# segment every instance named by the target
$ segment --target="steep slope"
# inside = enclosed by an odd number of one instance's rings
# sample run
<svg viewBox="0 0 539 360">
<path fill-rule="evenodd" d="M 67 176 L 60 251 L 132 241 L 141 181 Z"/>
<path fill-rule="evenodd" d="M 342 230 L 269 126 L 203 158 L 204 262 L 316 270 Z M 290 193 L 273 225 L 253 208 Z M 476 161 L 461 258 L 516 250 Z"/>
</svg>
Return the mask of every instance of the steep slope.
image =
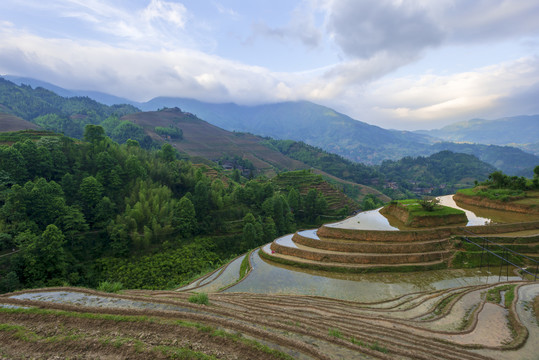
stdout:
<svg viewBox="0 0 539 360">
<path fill-rule="evenodd" d="M 265 139 L 250 134 L 229 132 L 206 122 L 189 113 L 185 113 L 176 108 L 152 112 L 142 112 L 125 116 L 120 120 L 127 120 L 143 127 L 152 138 L 158 141 L 167 141 L 179 151 L 187 154 L 192 158 L 202 158 L 217 161 L 226 157 L 232 158 L 237 157 L 252 163 L 259 173 L 272 177 L 276 175 L 278 171 L 309 169 L 310 166 L 300 161 L 293 159 L 278 151 L 267 146 Z M 370 187 L 343 180 L 318 169 L 313 169 L 314 173 L 319 174 L 338 184 L 357 187 L 359 195 L 356 200 L 361 200 L 366 194 L 372 194 L 386 201 L 387 197 Z M 165 127 L 180 128 L 183 133 L 183 139 L 173 139 L 167 136 L 158 135 L 154 127 Z"/>
<path fill-rule="evenodd" d="M 337 112 L 329 108 L 306 101 L 277 103 L 254 106 L 242 106 L 230 103 L 226 104 L 216 104 L 206 103 L 190 99 L 174 98 L 157 98 L 139 106 L 145 110 L 154 110 L 158 108 L 178 106 L 184 110 L 191 112 L 213 124 L 230 131 L 243 131 L 279 139 L 290 139 L 307 143 L 346 157 L 354 161 L 366 163 L 377 163 L 386 158 L 399 158 L 403 156 L 416 154 L 418 148 L 425 148 L 430 140 L 426 136 L 409 132 L 391 131 L 353 119 L 346 115 Z"/>
<path fill-rule="evenodd" d="M 0 112 L 0 132 L 10 132 L 31 129 L 35 130 L 40 128 L 35 124 L 15 116 L 8 114 Z"/>
<path fill-rule="evenodd" d="M 368 164 L 378 164 L 385 160 L 397 160 L 406 156 L 428 156 L 443 150 L 471 154 L 505 172 L 512 175 L 529 175 L 530 171 L 539 161 L 539 157 L 527 154 L 513 147 L 495 145 L 463 144 L 440 142 L 429 133 L 388 130 L 359 121 L 326 107 L 305 101 L 270 104 L 254 106 L 241 106 L 233 103 L 223 104 L 206 103 L 190 99 L 160 97 L 140 105 L 140 108 L 148 110 L 157 108 L 178 106 L 185 110 L 193 113 L 211 123 L 228 130 L 245 131 L 264 136 L 268 136 L 278 139 L 289 139 L 303 142 L 342 156 L 353 161 Z M 513 143 L 519 143 L 520 136 L 514 131 L 505 131 L 507 139 L 511 138 Z M 538 132 L 529 128 L 531 137 Z"/>
</svg>

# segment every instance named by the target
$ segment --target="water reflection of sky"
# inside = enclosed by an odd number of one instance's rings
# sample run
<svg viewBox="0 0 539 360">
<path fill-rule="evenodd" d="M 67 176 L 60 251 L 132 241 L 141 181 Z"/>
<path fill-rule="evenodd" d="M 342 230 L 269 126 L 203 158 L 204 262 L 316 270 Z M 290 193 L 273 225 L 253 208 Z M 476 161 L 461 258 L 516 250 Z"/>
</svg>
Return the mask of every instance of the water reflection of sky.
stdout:
<svg viewBox="0 0 539 360">
<path fill-rule="evenodd" d="M 473 212 L 469 210 L 462 208 L 457 205 L 453 199 L 453 195 L 445 195 L 447 196 L 442 196 L 438 198 L 440 200 L 440 204 L 446 206 L 458 209 L 465 211 L 468 221 L 467 226 L 485 225 L 489 223 L 492 219 L 478 216 Z"/>
<path fill-rule="evenodd" d="M 343 274 L 295 268 L 265 261 L 256 252 L 252 257 L 253 271 L 241 282 L 224 292 L 246 292 L 257 293 L 311 295 L 366 302 L 391 299 L 408 293 L 490 283 L 498 282 L 498 277 L 488 273 L 484 270 L 470 269 L 445 270 L 410 273 Z M 270 252 L 269 244 L 264 247 L 263 251 Z M 509 280 L 521 280 L 517 277 L 509 277 Z M 506 279 L 502 277 L 502 281 Z"/>
<path fill-rule="evenodd" d="M 339 222 L 330 224 L 326 224 L 325 226 L 332 227 L 349 229 L 368 230 L 398 231 L 399 229 L 393 226 L 391 226 L 388 220 L 384 215 L 380 214 L 380 208 L 378 209 L 361 212 L 354 216 Z"/>
<path fill-rule="evenodd" d="M 532 218 L 531 219 L 522 214 L 511 214 L 503 211 L 502 219 L 506 218 L 509 221 L 500 221 L 500 217 L 496 215 L 499 211 L 488 209 L 481 209 L 477 210 L 473 207 L 474 211 L 458 206 L 453 199 L 453 194 L 439 197 L 441 205 L 447 206 L 465 211 L 468 221 L 467 226 L 485 225 L 494 222 L 519 222 L 537 220 Z M 330 224 L 324 226 L 349 229 L 368 230 L 398 231 L 398 228 L 390 224 L 390 220 L 380 213 L 381 208 L 378 209 L 361 212 L 354 216 L 346 219 L 342 221 Z M 402 226 L 403 231 L 408 228 Z M 478 216 L 479 213 L 484 216 Z"/>
</svg>

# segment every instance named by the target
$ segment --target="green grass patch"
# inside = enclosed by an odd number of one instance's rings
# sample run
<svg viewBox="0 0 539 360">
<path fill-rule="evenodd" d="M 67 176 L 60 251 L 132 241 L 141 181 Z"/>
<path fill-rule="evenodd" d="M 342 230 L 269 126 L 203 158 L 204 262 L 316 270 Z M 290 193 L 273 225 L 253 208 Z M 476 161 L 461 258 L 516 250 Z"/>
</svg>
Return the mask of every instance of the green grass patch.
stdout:
<svg viewBox="0 0 539 360">
<path fill-rule="evenodd" d="M 504 267 L 508 264 L 501 259 L 493 255 L 486 252 L 476 251 L 465 251 L 456 251 L 451 264 L 453 268 L 468 268 L 487 267 L 487 265 L 491 267 L 500 267 L 502 264 Z M 522 259 L 510 253 L 509 260 L 513 263 L 519 265 L 523 265 Z M 474 244 L 467 244 L 463 242 L 463 248 L 466 249 L 470 248 L 478 249 Z M 492 252 L 502 257 L 504 251 L 494 251 Z"/>
<path fill-rule="evenodd" d="M 428 211 L 424 210 L 419 201 L 414 199 L 409 199 L 403 200 L 396 201 L 398 206 L 407 210 L 411 217 L 423 217 L 434 216 L 439 217 L 453 215 L 458 215 L 465 214 L 465 212 L 461 210 L 446 206 L 440 205 L 439 204 L 435 205 L 432 211 Z"/>
<path fill-rule="evenodd" d="M 510 308 L 512 303 L 514 299 L 514 292 L 516 285 L 514 284 L 507 284 L 492 288 L 487 291 L 486 298 L 487 301 L 497 304 L 500 304 L 501 300 L 501 292 L 505 292 L 504 304 L 506 308 Z"/>
<path fill-rule="evenodd" d="M 343 337 L 342 333 L 337 329 L 331 328 L 328 330 L 328 334 L 333 337 L 340 338 L 342 339 Z"/>
<path fill-rule="evenodd" d="M 442 313 L 443 313 L 444 309 L 450 304 L 453 299 L 454 299 L 461 294 L 458 293 L 456 293 L 449 296 L 447 296 L 441 300 L 434 310 L 434 314 L 439 315 Z"/>
<path fill-rule="evenodd" d="M 526 195 L 525 191 L 521 190 L 505 189 L 498 189 L 479 187 L 475 187 L 477 188 L 459 190 L 458 192 L 464 195 L 473 196 L 477 196 L 497 201 L 501 201 L 506 202 L 518 200 L 524 198 Z"/>
<path fill-rule="evenodd" d="M 203 305 L 209 305 L 209 299 L 207 294 L 205 293 L 197 293 L 192 295 L 188 298 L 188 300 L 189 302 Z"/>
<path fill-rule="evenodd" d="M 238 281 L 241 281 L 246 275 L 250 269 L 250 266 L 249 259 L 252 252 L 253 251 L 251 251 L 247 253 L 242 261 L 240 266 L 239 277 Z"/>
<path fill-rule="evenodd" d="M 123 289 L 123 286 L 121 282 L 117 282 L 102 281 L 104 282 L 100 282 L 97 288 L 97 290 L 105 292 L 113 293 L 117 293 Z"/>
<path fill-rule="evenodd" d="M 376 342 L 372 343 L 374 344 L 369 344 L 362 341 L 354 338 L 355 337 L 350 337 L 350 342 L 361 347 L 365 347 L 370 349 L 384 353 L 389 353 L 389 350 L 385 347 L 381 346 Z"/>
</svg>

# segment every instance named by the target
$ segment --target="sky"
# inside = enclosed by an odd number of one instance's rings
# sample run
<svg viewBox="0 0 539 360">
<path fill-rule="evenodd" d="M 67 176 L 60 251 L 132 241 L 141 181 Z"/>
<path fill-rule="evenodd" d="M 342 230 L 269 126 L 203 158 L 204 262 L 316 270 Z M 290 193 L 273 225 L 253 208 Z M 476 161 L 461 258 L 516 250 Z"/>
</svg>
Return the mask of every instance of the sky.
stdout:
<svg viewBox="0 0 539 360">
<path fill-rule="evenodd" d="M 0 74 L 30 77 L 70 89 L 99 91 L 137 101 L 147 101 L 158 96 L 186 97 L 211 102 L 232 102 L 249 105 L 286 101 L 307 100 L 330 107 L 355 119 L 386 128 L 411 130 L 439 128 L 452 123 L 473 118 L 493 119 L 508 116 L 539 114 L 539 1 L 535 0 L 229 0 L 3 0 L 0 15 Z"/>
</svg>

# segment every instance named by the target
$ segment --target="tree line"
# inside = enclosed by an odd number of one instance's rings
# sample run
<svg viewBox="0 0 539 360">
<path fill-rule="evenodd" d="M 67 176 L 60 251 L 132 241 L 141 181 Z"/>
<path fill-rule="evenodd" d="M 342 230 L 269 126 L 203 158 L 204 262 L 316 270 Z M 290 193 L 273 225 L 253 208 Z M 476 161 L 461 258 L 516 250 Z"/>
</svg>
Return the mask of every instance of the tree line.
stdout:
<svg viewBox="0 0 539 360">
<path fill-rule="evenodd" d="M 121 145 L 109 138 L 102 126 L 89 124 L 84 129 L 82 141 L 51 133 L 22 132 L 15 136 L 18 140 L 11 144 L 0 145 L 0 253 L 5 254 L 20 250 L 12 255 L 0 258 L 0 291 L 10 291 L 18 288 L 69 284 L 94 287 L 102 280 L 121 281 L 128 287 L 164 288 L 178 285 L 196 274 L 217 266 L 230 258 L 300 227 L 315 226 L 319 216 L 329 213 L 323 195 L 315 191 L 302 195 L 293 185 L 286 189 L 276 189 L 271 180 L 228 176 L 223 172 L 216 172 L 180 159 L 175 149 L 167 142 L 158 149 L 148 150 L 130 138 Z"/>
</svg>

